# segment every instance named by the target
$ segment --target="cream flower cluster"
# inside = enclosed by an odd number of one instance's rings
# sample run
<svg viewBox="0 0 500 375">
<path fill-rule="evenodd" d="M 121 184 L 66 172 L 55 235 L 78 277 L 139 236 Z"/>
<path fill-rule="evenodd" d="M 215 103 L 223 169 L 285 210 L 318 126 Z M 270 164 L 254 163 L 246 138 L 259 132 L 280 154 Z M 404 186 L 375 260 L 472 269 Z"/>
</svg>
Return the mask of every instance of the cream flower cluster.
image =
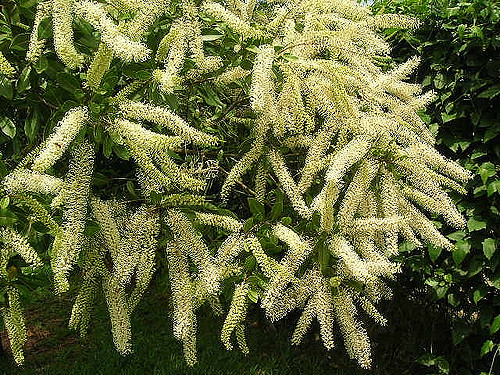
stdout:
<svg viewBox="0 0 500 375">
<path fill-rule="evenodd" d="M 363 367 L 370 367 L 370 346 L 366 332 L 357 319 L 356 303 L 379 324 L 386 322 L 372 304 L 391 295 L 384 279 L 393 278 L 399 269 L 390 259 L 398 250 L 398 241 L 402 238 L 421 246 L 420 239 L 453 250 L 453 246 L 420 209 L 439 215 L 451 226 L 464 227 L 465 220 L 443 188 L 452 187 L 456 190 L 471 177 L 470 172 L 441 156 L 433 147 L 434 138 L 416 112 L 432 100 L 433 93 L 422 93 L 420 86 L 405 82 L 420 63 L 415 57 L 385 72 L 380 66 L 380 60 L 387 59 L 391 47 L 375 32 L 384 27 L 415 28 L 419 22 L 409 17 L 390 15 L 371 15 L 369 9 L 349 0 L 279 1 L 270 16 L 271 21 L 263 25 L 272 41 L 260 46 L 254 61 L 250 90 L 251 106 L 257 116 L 253 124 L 255 137 L 251 149 L 237 162 L 229 173 L 221 191 L 222 198 L 227 199 L 231 188 L 248 172 L 254 169 L 256 198 L 263 200 L 266 194 L 262 176 L 273 174 L 297 214 L 305 219 L 319 215 L 321 229 L 326 235 L 326 246 L 335 281 L 332 285 L 314 266 L 301 276 L 295 273 L 307 258 L 318 259 L 319 255 L 311 249 L 278 225 L 273 233 L 291 249 L 279 262 L 267 256 L 255 241 L 244 244 L 251 251 L 269 281 L 263 295 L 262 304 L 271 319 L 278 319 L 294 308 L 304 308 L 292 341 L 300 342 L 313 318 L 318 318 L 322 338 L 327 348 L 332 346 L 331 324 L 336 320 L 342 331 L 347 351 Z M 233 19 L 239 8 L 236 3 L 229 5 L 230 13 L 208 3 L 205 7 L 245 39 L 251 36 L 241 12 L 238 21 Z M 298 168 L 295 155 L 293 161 L 298 178 L 290 172 L 286 151 L 290 148 L 304 156 L 304 164 Z M 363 293 L 352 287 L 352 283 L 363 286 Z M 277 75 L 283 77 L 283 84 L 275 84 Z M 313 194 L 312 204 L 306 203 L 306 196 Z"/>
<path fill-rule="evenodd" d="M 237 256 L 243 249 L 242 224 L 236 220 L 226 216 L 197 212 L 196 220 L 204 224 L 218 227 L 233 232 L 222 244 L 215 255 L 211 254 L 209 249 L 186 214 L 176 209 L 168 209 L 166 221 L 173 235 L 173 239 L 166 248 L 174 307 L 174 336 L 182 341 L 186 360 L 189 365 L 196 363 L 196 320 L 195 311 L 206 301 L 212 301 L 211 305 L 217 309 L 217 303 L 213 305 L 213 300 L 217 298 L 222 280 L 232 275 L 236 267 Z M 236 289 L 231 307 L 222 330 L 221 338 L 225 345 L 230 347 L 229 338 L 234 330 L 240 347 L 245 353 L 247 349 L 244 337 L 243 322 L 246 309 L 246 299 L 248 284 L 242 283 Z"/>
<path fill-rule="evenodd" d="M 60 159 L 70 144 L 84 125 L 88 118 L 87 108 L 82 107 L 77 107 L 67 112 L 62 120 L 58 124 L 49 138 L 45 142 L 41 151 L 34 161 L 31 168 L 35 171 L 42 173 L 46 172 L 49 168 L 53 166 L 56 161 Z"/>
<path fill-rule="evenodd" d="M 139 62 L 148 59 L 151 51 L 142 43 L 133 41 L 128 37 L 121 33 L 117 25 L 111 20 L 103 6 L 96 2 L 83 0 L 75 3 L 75 13 L 82 18 L 87 21 L 95 28 L 101 32 L 101 41 L 105 43 L 113 52 L 118 57 L 126 62 L 134 61 Z"/>
<path fill-rule="evenodd" d="M 46 39 L 38 39 L 38 28 L 40 24 L 44 18 L 50 16 L 52 3 L 50 1 L 38 3 L 33 26 L 32 31 L 30 37 L 26 58 L 29 62 L 34 62 L 38 60 L 42 53 L 46 43 Z"/>
<path fill-rule="evenodd" d="M 100 286 L 102 287 L 110 315 L 113 340 L 119 353 L 124 355 L 132 352 L 131 335 L 131 324 L 130 317 L 149 284 L 154 272 L 155 258 L 159 228 L 159 214 L 153 208 L 145 205 L 140 207 L 134 212 L 122 204 L 115 201 L 104 201 L 92 196 L 91 202 L 92 214 L 101 227 L 95 239 L 89 239 L 86 245 L 90 250 L 86 252 L 83 283 L 73 307 L 69 325 L 72 329 L 79 329 L 84 336 L 88 328 L 94 300 Z M 112 264 L 108 263 L 108 254 Z"/>
<path fill-rule="evenodd" d="M 68 111 L 48 139 L 1 182 L 6 191 L 50 229 L 54 237 L 51 264 L 58 293 L 69 289 L 68 274 L 81 258 L 84 277 L 72 311 L 70 326 L 85 335 L 89 325 L 96 296 L 103 289 L 109 312 L 114 343 L 121 355 L 132 352 L 132 331 L 130 317 L 154 274 L 157 242 L 162 226 L 172 235 L 164 249 L 172 291 L 174 336 L 182 342 L 188 365 L 196 363 L 196 311 L 206 301 L 218 312 L 222 309 L 218 298 L 223 280 L 235 275 L 238 280 L 221 334 L 224 345 L 230 349 L 233 333 L 242 352 L 247 352 L 244 321 L 250 297 L 257 293 L 267 316 L 275 322 L 297 308 L 302 312 L 291 340 L 294 345 L 302 341 L 314 319 L 318 320 L 321 339 L 328 350 L 334 346 L 334 324 L 339 325 L 348 354 L 366 369 L 371 366 L 370 341 L 357 315 L 361 310 L 382 326 L 386 321 L 374 304 L 392 295 L 386 283 L 400 271 L 390 257 L 397 255 L 401 238 L 420 246 L 422 240 L 452 250 L 453 246 L 421 209 L 440 216 L 450 225 L 461 228 L 466 222 L 443 188 L 461 191 L 472 174 L 435 151 L 433 136 L 416 112 L 433 99 L 433 93 L 422 93 L 420 86 L 406 82 L 419 63 L 416 57 L 389 70 L 380 66 L 389 58 L 390 46 L 376 33 L 381 27 L 417 27 L 413 18 L 391 15 L 371 15 L 369 8 L 348 0 L 276 0 L 261 6 L 256 0 L 217 2 L 179 1 L 179 14 L 164 36 L 160 34 L 151 79 L 130 82 L 112 99 L 110 113 L 97 124 L 91 124 L 87 108 L 78 107 Z M 233 91 L 248 98 L 249 118 L 227 113 L 229 119 L 252 128 L 252 144 L 228 173 L 219 195 L 227 201 L 233 187 L 253 170 L 255 198 L 265 203 L 268 184 L 275 181 L 300 219 L 319 221 L 318 236 L 304 235 L 297 228 L 269 223 L 269 235 L 285 250 L 282 256 L 267 254 L 253 227 L 245 232 L 243 223 L 233 217 L 217 214 L 202 193 L 208 185 L 194 168 L 177 166 L 170 153 L 187 145 L 215 147 L 220 140 L 199 130 L 167 108 L 142 102 L 140 88 L 150 82 L 168 95 L 198 79 L 222 86 L 241 80 Z M 147 34 L 168 9 L 166 0 L 53 0 L 39 3 L 26 59 L 34 62 L 43 52 L 46 42 L 38 39 L 38 28 L 45 17 L 52 17 L 55 52 L 69 69 L 81 67 L 85 60 L 74 45 L 72 24 L 75 18 L 86 21 L 98 32 L 99 44 L 86 75 L 88 88 L 97 92 L 115 57 L 126 63 L 146 61 L 152 54 L 145 42 Z M 160 203 L 133 206 L 91 195 L 95 152 L 85 133 L 87 126 L 103 126 L 113 139 L 125 147 L 138 167 L 137 178 L 148 203 L 151 192 L 162 193 Z M 252 39 L 256 52 L 251 70 L 206 54 L 202 30 L 215 22 L 222 33 L 238 34 L 242 41 Z M 17 360 L 21 362 L 25 332 L 16 290 L 8 290 L 9 307 L 1 309 Z M 23 238 L 8 230 L 1 231 L 2 241 L 2 265 L 12 249 L 34 265 L 40 263 Z M 252 254 L 264 278 L 256 291 L 242 269 L 240 253 Z M 210 225 L 228 234 L 215 251 L 207 245 L 197 228 Z M 54 195 L 50 209 L 64 208 L 61 225 L 33 194 Z M 68 152 L 69 172 L 60 178 L 46 173 Z M 91 216 L 100 225 L 96 235 L 85 236 L 86 220 Z M 14 74 L 11 67 L 0 54 L 0 71 L 7 76 Z M 148 129 L 149 123 L 162 130 L 161 134 Z"/>
<path fill-rule="evenodd" d="M 39 255 L 28 242 L 25 237 L 21 236 L 18 232 L 11 228 L 0 228 L 0 280 L 6 287 L 7 304 L 0 306 L 0 315 L 2 318 L 9 338 L 10 346 L 15 362 L 20 365 L 24 362 L 24 355 L 23 348 L 27 340 L 27 335 L 24 314 L 20 299 L 19 291 L 15 286 L 11 284 L 11 278 L 7 269 L 11 257 L 18 255 L 29 265 L 33 267 L 41 267 L 43 263 Z"/>
<path fill-rule="evenodd" d="M 176 189 L 185 189 L 195 191 L 203 190 L 206 184 L 205 180 L 194 177 L 189 169 L 181 169 L 168 154 L 168 150 L 180 149 L 181 144 L 189 143 L 200 145 L 214 145 L 218 142 L 217 138 L 196 129 L 186 123 L 183 119 L 166 108 L 133 101 L 124 98 L 117 103 L 122 117 L 118 117 L 114 123 L 108 125 L 108 130 L 117 134 L 122 138 L 125 145 L 140 168 L 139 181 L 145 191 L 162 191 Z M 149 121 L 172 132 L 176 136 L 169 136 L 153 132 L 144 128 L 142 124 L 135 121 Z"/>
<path fill-rule="evenodd" d="M 10 64 L 2 53 L 0 53 L 0 72 L 8 78 L 12 78 L 15 75 L 16 71 L 12 65 Z"/>
<path fill-rule="evenodd" d="M 2 317 L 9 339 L 10 345 L 15 362 L 20 365 L 24 362 L 24 355 L 23 348 L 28 339 L 27 334 L 24 315 L 18 290 L 12 287 L 7 288 L 8 307 L 0 306 L 0 314 Z"/>
<path fill-rule="evenodd" d="M 206 1 L 202 6 L 202 10 L 217 19 L 221 21 L 228 26 L 234 31 L 239 34 L 245 38 L 255 38 L 261 36 L 263 34 L 260 30 L 256 29 L 250 25 L 247 21 L 238 16 L 238 15 L 227 9 L 221 4 L 210 1 Z M 244 17 L 248 18 L 250 13 L 253 11 L 253 6 L 251 5 L 252 1 L 247 3 L 249 5 L 247 9 L 245 9 Z M 255 5 L 255 2 L 252 4 Z"/>
</svg>

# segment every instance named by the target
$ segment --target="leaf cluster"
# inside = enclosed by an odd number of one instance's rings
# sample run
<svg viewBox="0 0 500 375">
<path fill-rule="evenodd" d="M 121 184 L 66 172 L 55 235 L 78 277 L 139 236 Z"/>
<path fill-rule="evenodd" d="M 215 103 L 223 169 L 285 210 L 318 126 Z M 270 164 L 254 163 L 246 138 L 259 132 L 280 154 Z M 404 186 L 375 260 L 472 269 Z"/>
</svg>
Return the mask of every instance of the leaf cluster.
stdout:
<svg viewBox="0 0 500 375">
<path fill-rule="evenodd" d="M 498 250 L 500 221 L 500 173 L 500 115 L 498 108 L 500 101 L 500 8 L 497 2 L 488 0 L 462 1 L 432 1 L 381 0 L 372 5 L 375 12 L 402 12 L 416 16 L 424 21 L 421 27 L 412 34 L 395 30 L 386 30 L 386 37 L 395 42 L 394 57 L 403 60 L 417 53 L 423 59 L 416 76 L 424 87 L 433 90 L 437 95 L 437 99 L 421 112 L 421 116 L 436 136 L 439 150 L 476 173 L 469 187 L 470 193 L 464 197 L 454 196 L 460 210 L 467 218 L 467 229 L 457 231 L 446 228 L 449 238 L 455 240 L 457 249 L 452 253 L 445 253 L 433 246 L 427 246 L 427 254 L 409 253 L 404 262 L 413 272 L 413 282 L 424 282 L 429 288 L 428 302 L 438 301 L 450 316 L 452 346 L 446 349 L 446 358 L 426 354 L 419 363 L 437 368 L 443 373 L 466 373 L 480 369 L 486 373 L 499 365 L 494 363 L 494 355 L 499 346 L 498 333 L 500 321 L 500 254 Z M 451 364 L 446 371 L 443 361 Z"/>
</svg>

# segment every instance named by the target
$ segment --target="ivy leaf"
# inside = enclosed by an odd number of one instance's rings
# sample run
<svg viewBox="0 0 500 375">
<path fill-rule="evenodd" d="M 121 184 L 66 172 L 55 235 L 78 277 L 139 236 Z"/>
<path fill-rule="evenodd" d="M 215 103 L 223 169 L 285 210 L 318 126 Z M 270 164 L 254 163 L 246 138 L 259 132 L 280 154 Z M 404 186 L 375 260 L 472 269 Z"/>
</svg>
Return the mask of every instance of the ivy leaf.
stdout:
<svg viewBox="0 0 500 375">
<path fill-rule="evenodd" d="M 483 252 L 486 257 L 488 260 L 491 259 L 491 258 L 495 252 L 496 248 L 495 240 L 492 238 L 486 238 L 482 243 Z"/>
<path fill-rule="evenodd" d="M 500 328 L 500 314 L 494 318 L 494 319 L 490 327 L 490 334 L 492 335 L 496 333 Z"/>
</svg>

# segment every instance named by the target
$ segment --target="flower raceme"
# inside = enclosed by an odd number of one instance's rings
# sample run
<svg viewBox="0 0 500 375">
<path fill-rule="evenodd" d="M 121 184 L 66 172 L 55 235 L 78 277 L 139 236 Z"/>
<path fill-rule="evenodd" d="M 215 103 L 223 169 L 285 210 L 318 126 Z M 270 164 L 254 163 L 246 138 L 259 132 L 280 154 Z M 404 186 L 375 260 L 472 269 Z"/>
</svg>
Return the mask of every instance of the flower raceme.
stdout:
<svg viewBox="0 0 500 375">
<path fill-rule="evenodd" d="M 279 320 L 296 308 L 302 312 L 290 341 L 300 344 L 315 318 L 319 324 L 320 336 L 327 350 L 334 346 L 334 324 L 340 328 L 348 355 L 365 368 L 371 367 L 370 341 L 358 316 L 362 311 L 380 325 L 388 323 L 375 306 L 381 299 L 392 297 L 386 280 L 394 279 L 401 268 L 392 260 L 401 238 L 421 247 L 423 241 L 452 250 L 455 246 L 441 234 L 426 213 L 438 215 L 449 225 L 462 228 L 465 221 L 444 188 L 464 192 L 462 186 L 471 176 L 470 172 L 437 153 L 432 134 L 416 113 L 432 100 L 433 93 L 422 93 L 421 86 L 405 82 L 419 64 L 416 57 L 396 66 L 387 66 L 391 46 L 376 31 L 389 27 L 415 28 L 418 23 L 410 17 L 371 14 L 369 9 L 350 0 L 232 1 L 174 1 L 170 9 L 165 0 L 126 1 L 54 0 L 38 4 L 26 59 L 33 62 L 43 53 L 47 41 L 39 40 L 37 30 L 44 18 L 52 17 L 54 51 L 69 70 L 89 65 L 85 78 L 90 99 L 66 113 L 51 135 L 2 181 L 3 189 L 49 228 L 54 237 L 50 260 L 57 292 L 68 291 L 74 267 L 85 270 L 69 323 L 84 336 L 91 322 L 95 297 L 102 290 L 107 303 L 115 347 L 123 355 L 133 352 L 131 316 L 152 279 L 158 257 L 166 259 L 172 295 L 174 336 L 182 342 L 187 364 L 196 364 L 196 312 L 206 302 L 219 314 L 222 308 L 219 298 L 224 280 L 235 287 L 221 334 L 222 343 L 230 350 L 233 333 L 240 349 L 246 354 L 245 317 L 249 305 L 258 301 L 271 321 Z M 159 101 L 181 92 L 195 81 L 220 90 L 232 90 L 245 99 L 233 103 L 241 117 L 228 113 L 236 109 L 228 104 L 227 122 L 240 122 L 250 129 L 250 146 L 231 167 L 219 191 L 220 201 L 207 202 L 207 181 L 192 168 L 178 165 L 172 153 L 181 149 L 226 147 L 220 139 L 197 128 Z M 89 130 L 101 126 L 115 142 L 126 149 L 137 168 L 137 181 L 141 189 L 139 202 L 127 203 L 119 195 L 111 197 L 97 196 L 92 176 L 101 156 Z M 269 204 L 268 188 L 281 190 L 295 213 L 291 226 L 267 221 L 250 226 L 218 206 L 232 198 L 235 184 L 253 184 L 256 200 Z M 100 96 L 102 80 L 111 66 L 142 62 L 152 78 L 133 81 L 121 77 L 122 90 L 107 99 L 108 111 L 98 120 L 91 112 L 94 95 Z M 213 54 L 215 48 L 206 48 L 203 32 L 214 27 L 225 37 L 237 35 L 240 43 L 233 53 L 253 56 L 252 68 Z M 25 329 L 15 287 L 9 291 L 10 310 L 0 310 L 15 346 L 15 360 L 21 364 Z M 29 263 L 39 264 L 37 256 L 15 232 L 2 230 L 2 262 L 15 251 Z M 72 30 L 73 21 L 84 22 L 96 31 L 96 50 L 91 57 L 78 50 Z M 0 71 L 8 77 L 15 69 L 0 54 Z M 209 242 L 202 237 L 208 227 L 222 235 Z M 284 251 L 270 255 L 264 245 L 268 240 Z M 300 221 L 316 222 L 315 232 L 301 230 Z M 87 223 L 90 218 L 99 224 L 95 233 L 88 234 Z M 40 195 L 53 197 L 49 210 L 38 200 Z M 256 269 L 242 267 L 245 259 L 255 259 Z M 60 207 L 63 211 L 62 221 L 50 212 Z M 167 22 L 169 29 L 154 26 L 157 22 Z M 60 168 L 69 157 L 67 174 Z M 151 32 L 159 44 L 151 46 Z M 147 93 L 158 88 L 154 99 Z M 175 10 L 165 21 L 164 13 Z"/>
</svg>

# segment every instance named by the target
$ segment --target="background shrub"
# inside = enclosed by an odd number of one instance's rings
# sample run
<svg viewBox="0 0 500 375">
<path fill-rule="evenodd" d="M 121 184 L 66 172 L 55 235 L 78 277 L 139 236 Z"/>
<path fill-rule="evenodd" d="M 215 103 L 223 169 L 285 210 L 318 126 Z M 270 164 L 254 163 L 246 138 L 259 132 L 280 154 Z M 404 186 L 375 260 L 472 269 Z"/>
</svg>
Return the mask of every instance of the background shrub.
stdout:
<svg viewBox="0 0 500 375">
<path fill-rule="evenodd" d="M 466 2 L 456 1 L 390 1 L 376 1 L 373 7 L 374 12 L 399 12 L 418 17 L 422 22 L 421 27 L 411 33 L 398 30 L 387 30 L 386 37 L 395 43 L 394 56 L 402 60 L 414 55 L 421 56 L 422 62 L 418 70 L 416 80 L 423 83 L 424 88 L 434 90 L 438 97 L 421 115 L 436 136 L 439 151 L 454 159 L 459 159 L 461 164 L 474 171 L 475 177 L 467 187 L 469 193 L 465 197 L 454 196 L 458 206 L 468 219 L 467 228 L 461 232 L 445 228 L 448 233 L 447 237 L 456 241 L 457 250 L 451 253 L 428 245 L 425 253 L 412 253 L 405 247 L 404 263 L 407 269 L 412 271 L 409 282 L 413 287 L 423 283 L 427 285 L 426 300 L 428 304 L 437 304 L 448 316 L 451 327 L 450 346 L 445 348 L 435 348 L 420 359 L 421 363 L 439 369 L 439 356 L 444 355 L 451 367 L 449 373 L 458 374 L 495 373 L 500 365 L 492 363 L 498 354 L 500 315 L 500 254 L 498 250 L 500 222 L 500 178 L 499 174 L 500 156 L 500 24 L 500 8 L 496 1 L 483 0 Z"/>
</svg>

